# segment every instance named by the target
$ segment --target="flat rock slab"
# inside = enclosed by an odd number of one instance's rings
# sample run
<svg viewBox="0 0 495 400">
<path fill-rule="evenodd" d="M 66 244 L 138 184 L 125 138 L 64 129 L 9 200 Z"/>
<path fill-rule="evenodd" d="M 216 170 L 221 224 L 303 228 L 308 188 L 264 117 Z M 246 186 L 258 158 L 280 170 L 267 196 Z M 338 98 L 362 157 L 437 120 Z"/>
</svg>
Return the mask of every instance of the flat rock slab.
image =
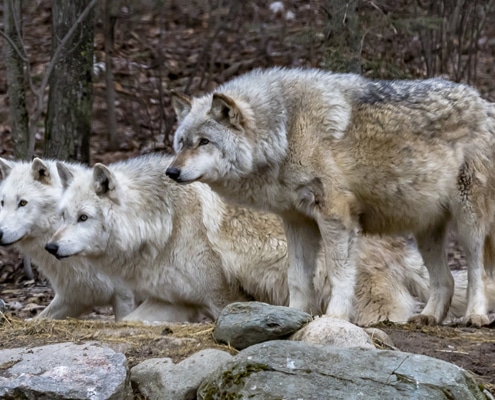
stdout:
<svg viewBox="0 0 495 400">
<path fill-rule="evenodd" d="M 159 358 L 147 360 L 137 365 L 131 369 L 131 381 L 137 385 L 139 392 L 145 396 L 147 400 L 192 400 L 196 399 L 196 393 L 199 386 L 203 380 L 209 373 L 233 358 L 228 352 L 215 349 L 205 349 L 176 364 L 169 358 Z"/>
<path fill-rule="evenodd" d="M 237 349 L 243 349 L 252 345 L 271 340 L 287 338 L 312 320 L 311 315 L 302 311 L 292 308 L 280 306 L 275 306 L 260 302 L 237 302 L 228 305 L 222 311 L 216 322 L 215 328 L 213 334 L 215 340 L 228 344 Z"/>
<path fill-rule="evenodd" d="M 395 351 L 358 348 L 341 349 L 333 346 L 311 345 L 303 342 L 287 341 L 272 341 L 252 346 L 242 351 L 206 379 L 198 390 L 198 399 L 207 400 L 233 398 L 256 400 L 295 399 L 313 400 L 330 399 L 381 399 L 455 400 L 486 399 L 471 375 L 466 371 L 452 364 L 430 357 Z"/>
<path fill-rule="evenodd" d="M 99 400 L 108 399 L 117 400 L 132 398 L 128 373 L 127 361 L 124 355 L 95 343 L 80 344 L 66 343 L 60 343 L 41 347 L 9 349 L 0 351 L 0 399 L 56 400 L 61 399 L 84 399 Z"/>
</svg>

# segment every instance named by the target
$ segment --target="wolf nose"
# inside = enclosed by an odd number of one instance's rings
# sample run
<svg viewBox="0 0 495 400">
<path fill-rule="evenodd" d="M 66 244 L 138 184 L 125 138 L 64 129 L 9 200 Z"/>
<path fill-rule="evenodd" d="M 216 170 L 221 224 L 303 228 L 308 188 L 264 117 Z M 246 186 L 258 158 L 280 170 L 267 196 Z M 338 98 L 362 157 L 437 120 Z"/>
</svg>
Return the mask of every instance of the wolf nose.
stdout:
<svg viewBox="0 0 495 400">
<path fill-rule="evenodd" d="M 166 171 L 166 175 L 172 179 L 176 181 L 177 181 L 179 177 L 181 172 L 180 169 L 179 169 L 175 167 L 169 167 Z"/>
<path fill-rule="evenodd" d="M 46 250 L 53 255 L 56 255 L 58 251 L 59 247 L 56 243 L 47 243 L 45 246 L 45 250 Z"/>
</svg>

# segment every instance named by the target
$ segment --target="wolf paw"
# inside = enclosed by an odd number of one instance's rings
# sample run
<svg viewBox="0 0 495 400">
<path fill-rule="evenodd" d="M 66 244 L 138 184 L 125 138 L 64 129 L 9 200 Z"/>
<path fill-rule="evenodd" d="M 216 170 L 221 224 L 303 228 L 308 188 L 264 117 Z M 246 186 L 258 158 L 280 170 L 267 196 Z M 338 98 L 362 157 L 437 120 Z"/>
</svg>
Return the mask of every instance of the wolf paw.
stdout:
<svg viewBox="0 0 495 400">
<path fill-rule="evenodd" d="M 435 317 L 434 317 L 430 315 L 418 314 L 419 315 L 415 315 L 410 318 L 409 318 L 408 322 L 412 323 L 418 326 L 436 326 L 438 323 Z"/>
<path fill-rule="evenodd" d="M 489 325 L 490 322 L 488 317 L 486 315 L 474 314 L 464 318 L 464 321 L 467 327 L 468 326 L 478 328 Z"/>
</svg>

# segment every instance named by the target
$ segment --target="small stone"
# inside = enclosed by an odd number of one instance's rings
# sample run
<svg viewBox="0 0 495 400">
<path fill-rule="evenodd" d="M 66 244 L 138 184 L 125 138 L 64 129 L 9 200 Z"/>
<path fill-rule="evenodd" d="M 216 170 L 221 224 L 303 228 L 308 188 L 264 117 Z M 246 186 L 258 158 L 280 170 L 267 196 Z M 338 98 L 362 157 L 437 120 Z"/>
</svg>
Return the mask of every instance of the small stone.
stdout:
<svg viewBox="0 0 495 400">
<path fill-rule="evenodd" d="M 331 345 L 343 348 L 359 347 L 374 348 L 375 347 L 368 334 L 361 328 L 347 321 L 330 317 L 319 317 L 294 334 L 290 339 L 297 341 L 301 341 L 313 344 L 320 344 Z"/>
</svg>

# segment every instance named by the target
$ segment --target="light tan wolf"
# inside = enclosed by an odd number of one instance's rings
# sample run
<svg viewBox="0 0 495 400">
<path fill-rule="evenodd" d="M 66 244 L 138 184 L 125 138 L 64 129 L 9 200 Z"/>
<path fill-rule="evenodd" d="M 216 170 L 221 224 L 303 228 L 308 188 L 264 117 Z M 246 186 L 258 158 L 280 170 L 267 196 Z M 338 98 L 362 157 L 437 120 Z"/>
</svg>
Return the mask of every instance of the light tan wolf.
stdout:
<svg viewBox="0 0 495 400">
<path fill-rule="evenodd" d="M 60 219 L 57 206 L 62 194 L 62 185 L 59 178 L 55 161 L 36 158 L 31 162 L 0 160 L 0 245 L 5 246 L 13 245 L 22 253 L 30 257 L 43 275 L 47 277 L 55 293 L 54 299 L 37 317 L 43 318 L 60 319 L 68 317 L 78 317 L 92 310 L 94 306 L 103 306 L 112 305 L 116 319 L 120 319 L 135 309 L 133 292 L 123 284 L 121 280 L 114 279 L 96 270 L 84 259 L 76 257 L 72 259 L 59 262 L 47 253 L 44 248 L 46 242 L 55 232 Z M 81 170 L 82 166 L 71 164 L 70 169 Z"/>
<path fill-rule="evenodd" d="M 198 183 L 186 186 L 175 183 L 163 174 L 173 157 L 165 155 L 149 155 L 108 165 L 96 164 L 93 170 L 74 173 L 60 165 L 59 172 L 67 188 L 61 200 L 60 209 L 64 216 L 64 222 L 45 247 L 57 257 L 85 257 L 90 263 L 103 272 L 121 277 L 129 286 L 149 299 L 124 319 L 147 321 L 199 321 L 205 318 L 215 319 L 223 307 L 233 301 L 256 300 L 278 305 L 288 305 L 289 294 L 287 280 L 288 256 L 282 221 L 272 213 L 268 215 L 226 204 L 206 185 Z M 420 302 L 426 301 L 428 290 L 427 272 L 414 245 L 401 238 L 385 239 L 370 237 L 358 242 L 358 277 L 355 312 L 352 321 L 363 326 L 383 320 L 403 322 L 412 315 Z M 327 282 L 323 260 L 321 256 L 314 282 L 321 295 L 314 309 L 319 313 L 326 308 L 331 290 Z M 462 291 L 458 292 L 453 310 L 453 317 L 465 310 Z"/>
<path fill-rule="evenodd" d="M 420 324 L 435 324 L 443 321 L 451 303 L 455 285 L 446 260 L 446 235 L 448 224 L 453 226 L 467 257 L 469 282 L 465 323 L 477 326 L 488 324 L 487 302 L 483 287 L 483 248 L 485 241 L 490 242 L 490 230 L 495 214 L 494 165 L 494 128 L 487 117 L 493 106 L 479 97 L 478 91 L 467 86 L 438 79 L 419 81 L 371 81 L 355 74 L 335 74 L 314 69 L 273 69 L 253 71 L 224 84 L 213 93 L 192 99 L 176 94 L 171 98 L 180 123 L 173 141 L 177 156 L 167 171 L 167 175 L 179 182 L 203 181 L 231 202 L 277 213 L 283 218 L 288 242 L 290 265 L 289 274 L 290 306 L 310 311 L 315 295 L 312 281 L 320 239 L 325 250 L 327 271 L 333 290 L 326 314 L 347 320 L 351 314 L 355 269 L 354 242 L 358 231 L 382 234 L 413 233 L 430 275 L 431 290 L 428 302 L 422 312 L 410 319 Z"/>
</svg>

